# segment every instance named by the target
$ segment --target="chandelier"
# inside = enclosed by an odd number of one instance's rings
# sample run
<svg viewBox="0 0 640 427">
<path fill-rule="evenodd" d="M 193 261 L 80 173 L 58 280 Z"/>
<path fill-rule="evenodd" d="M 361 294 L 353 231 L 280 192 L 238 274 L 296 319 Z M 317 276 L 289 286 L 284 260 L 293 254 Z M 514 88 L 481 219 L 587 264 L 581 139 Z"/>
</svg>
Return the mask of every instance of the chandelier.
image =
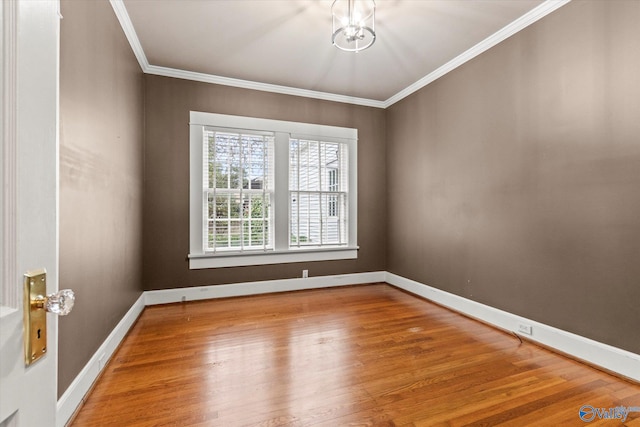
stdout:
<svg viewBox="0 0 640 427">
<path fill-rule="evenodd" d="M 358 52 L 371 46 L 376 41 L 375 26 L 375 0 L 335 0 L 332 5 L 331 9 L 332 13 L 332 41 L 333 45 L 342 50 L 352 52 Z"/>
</svg>

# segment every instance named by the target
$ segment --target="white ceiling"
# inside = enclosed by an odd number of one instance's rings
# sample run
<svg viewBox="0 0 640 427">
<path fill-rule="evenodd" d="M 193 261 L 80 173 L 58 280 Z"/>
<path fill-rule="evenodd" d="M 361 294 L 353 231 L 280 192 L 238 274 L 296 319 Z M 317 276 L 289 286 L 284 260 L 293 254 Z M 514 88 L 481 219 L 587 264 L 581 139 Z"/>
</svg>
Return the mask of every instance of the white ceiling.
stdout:
<svg viewBox="0 0 640 427">
<path fill-rule="evenodd" d="M 146 72 L 321 98 L 384 107 L 398 100 L 561 6 L 566 0 L 378 0 L 376 14 L 377 40 L 372 47 L 357 54 L 338 50 L 331 43 L 331 0 L 110 0 Z"/>
</svg>

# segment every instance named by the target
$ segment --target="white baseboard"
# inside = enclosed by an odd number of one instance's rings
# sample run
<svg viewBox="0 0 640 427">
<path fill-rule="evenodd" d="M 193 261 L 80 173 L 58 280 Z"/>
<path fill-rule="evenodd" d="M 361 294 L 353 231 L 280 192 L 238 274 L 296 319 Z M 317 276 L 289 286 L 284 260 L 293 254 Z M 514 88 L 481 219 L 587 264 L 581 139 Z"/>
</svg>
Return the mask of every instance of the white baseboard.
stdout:
<svg viewBox="0 0 640 427">
<path fill-rule="evenodd" d="M 394 286 L 444 306 L 502 329 L 515 332 L 522 336 L 563 353 L 633 380 L 640 382 L 640 355 L 605 344 L 544 324 L 528 319 L 449 293 L 412 280 L 387 272 L 385 281 Z M 524 335 L 518 332 L 518 325 L 523 323 L 532 326 L 532 335 Z"/>
<path fill-rule="evenodd" d="M 144 308 L 144 292 L 136 301 L 89 361 L 77 376 L 58 401 L 57 408 L 56 427 L 64 427 L 68 422 L 101 372 L 107 362 L 111 357 Z"/>
<path fill-rule="evenodd" d="M 146 306 L 153 305 L 198 300 L 281 292 L 312 289 L 380 282 L 384 282 L 386 274 L 384 271 L 372 272 L 327 276 L 276 280 L 219 285 L 147 291 L 145 293 L 145 302 Z"/>
</svg>

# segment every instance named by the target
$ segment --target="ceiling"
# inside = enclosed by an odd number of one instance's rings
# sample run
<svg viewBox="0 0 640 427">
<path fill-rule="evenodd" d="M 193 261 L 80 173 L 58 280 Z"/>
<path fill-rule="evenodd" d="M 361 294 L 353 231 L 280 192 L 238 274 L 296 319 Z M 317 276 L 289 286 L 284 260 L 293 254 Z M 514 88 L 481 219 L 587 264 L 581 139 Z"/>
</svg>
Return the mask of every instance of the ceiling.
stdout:
<svg viewBox="0 0 640 427">
<path fill-rule="evenodd" d="M 566 0 L 377 0 L 375 29 L 378 37 L 373 47 L 358 53 L 340 51 L 331 44 L 331 0 L 110 0 L 145 72 L 246 87 L 381 107 L 386 107 L 561 6 Z"/>
</svg>

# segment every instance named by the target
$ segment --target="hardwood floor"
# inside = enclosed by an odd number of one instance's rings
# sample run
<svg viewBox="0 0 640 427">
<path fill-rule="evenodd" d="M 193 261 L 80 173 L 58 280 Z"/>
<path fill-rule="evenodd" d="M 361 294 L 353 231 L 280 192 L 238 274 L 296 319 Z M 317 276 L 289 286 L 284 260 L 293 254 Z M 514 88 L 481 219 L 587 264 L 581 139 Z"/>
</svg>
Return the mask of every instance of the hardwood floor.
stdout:
<svg viewBox="0 0 640 427">
<path fill-rule="evenodd" d="M 147 307 L 108 365 L 71 425 L 75 426 L 414 426 L 585 426 L 578 413 L 583 404 L 597 408 L 640 407 L 640 385 L 622 380 L 539 347 L 384 284 L 371 285 L 214 300 Z M 631 412 L 624 423 L 619 420 L 600 421 L 597 417 L 587 425 L 640 426 L 640 412 Z"/>
</svg>

